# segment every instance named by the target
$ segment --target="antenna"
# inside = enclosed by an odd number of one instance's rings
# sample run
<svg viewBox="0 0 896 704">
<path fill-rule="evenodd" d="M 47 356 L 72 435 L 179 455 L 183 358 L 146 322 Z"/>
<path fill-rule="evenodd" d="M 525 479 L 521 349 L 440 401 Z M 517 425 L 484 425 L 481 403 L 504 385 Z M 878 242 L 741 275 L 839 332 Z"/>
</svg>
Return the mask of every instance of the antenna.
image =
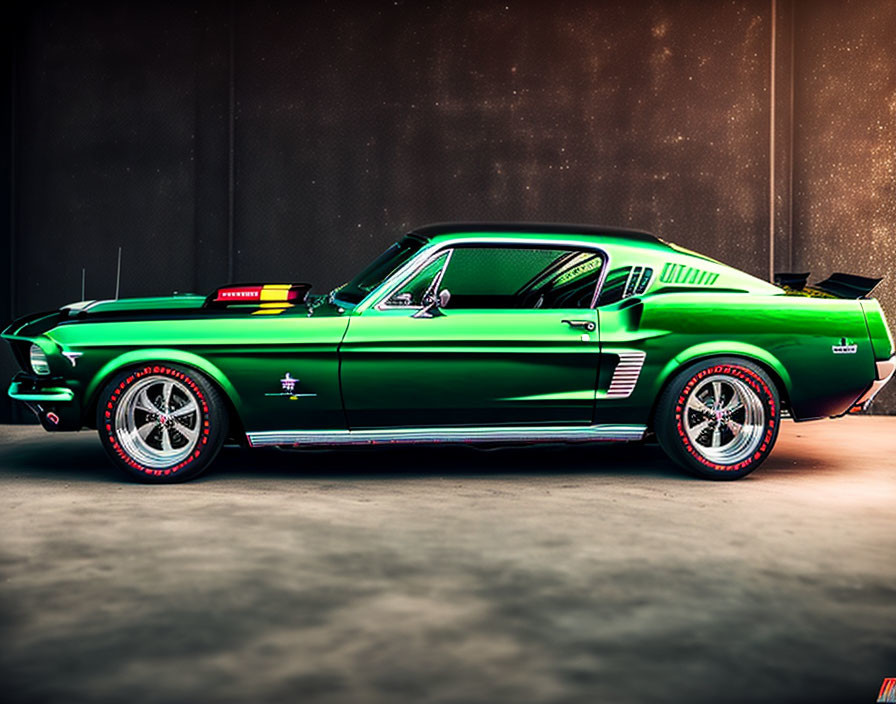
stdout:
<svg viewBox="0 0 896 704">
<path fill-rule="evenodd" d="M 120 282 L 121 264 L 121 259 L 122 249 L 119 245 L 118 252 L 118 257 L 116 278 L 115 301 L 119 299 Z"/>
<path fill-rule="evenodd" d="M 82 267 L 81 288 L 81 296 L 80 300 L 86 300 L 85 296 L 86 276 L 86 269 Z"/>
</svg>

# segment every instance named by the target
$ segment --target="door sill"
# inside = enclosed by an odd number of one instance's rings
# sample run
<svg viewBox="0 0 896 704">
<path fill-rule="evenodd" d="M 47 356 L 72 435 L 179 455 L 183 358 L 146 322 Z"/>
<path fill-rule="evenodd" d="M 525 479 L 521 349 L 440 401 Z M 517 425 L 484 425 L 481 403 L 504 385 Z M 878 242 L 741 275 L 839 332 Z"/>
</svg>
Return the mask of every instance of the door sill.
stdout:
<svg viewBox="0 0 896 704">
<path fill-rule="evenodd" d="M 443 427 L 348 430 L 309 430 L 249 432 L 246 436 L 250 447 L 273 446 L 393 444 L 471 443 L 486 442 L 575 442 L 586 441 L 609 442 L 639 441 L 644 437 L 647 428 L 643 425 L 628 425 L 603 424 L 577 427 L 563 426 Z"/>
</svg>

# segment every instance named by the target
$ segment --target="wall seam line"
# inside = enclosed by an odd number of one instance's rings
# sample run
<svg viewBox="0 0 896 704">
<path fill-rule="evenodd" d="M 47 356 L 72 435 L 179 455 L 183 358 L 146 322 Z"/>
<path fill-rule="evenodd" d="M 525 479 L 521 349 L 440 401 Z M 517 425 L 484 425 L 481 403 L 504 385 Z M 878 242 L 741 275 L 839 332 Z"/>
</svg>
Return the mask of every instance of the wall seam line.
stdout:
<svg viewBox="0 0 896 704">
<path fill-rule="evenodd" d="M 776 100 L 776 49 L 777 7 L 776 0 L 771 0 L 771 37 L 770 60 L 770 105 L 769 128 L 769 258 L 769 280 L 774 282 L 775 264 L 775 197 L 776 193 L 775 182 L 775 162 L 776 156 L 775 152 L 776 142 L 775 138 Z"/>
</svg>

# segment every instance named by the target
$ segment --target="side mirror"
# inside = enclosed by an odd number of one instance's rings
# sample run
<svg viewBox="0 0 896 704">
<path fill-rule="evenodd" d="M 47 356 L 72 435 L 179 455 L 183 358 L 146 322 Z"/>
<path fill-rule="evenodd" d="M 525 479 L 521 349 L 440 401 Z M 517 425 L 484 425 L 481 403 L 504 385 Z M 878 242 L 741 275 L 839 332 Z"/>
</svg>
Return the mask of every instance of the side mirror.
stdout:
<svg viewBox="0 0 896 704">
<path fill-rule="evenodd" d="M 417 318 L 431 318 L 445 315 L 439 308 L 446 307 L 450 299 L 450 293 L 446 288 L 439 292 L 437 297 L 429 293 L 424 296 L 423 300 L 424 306 L 414 313 L 412 317 Z"/>
</svg>

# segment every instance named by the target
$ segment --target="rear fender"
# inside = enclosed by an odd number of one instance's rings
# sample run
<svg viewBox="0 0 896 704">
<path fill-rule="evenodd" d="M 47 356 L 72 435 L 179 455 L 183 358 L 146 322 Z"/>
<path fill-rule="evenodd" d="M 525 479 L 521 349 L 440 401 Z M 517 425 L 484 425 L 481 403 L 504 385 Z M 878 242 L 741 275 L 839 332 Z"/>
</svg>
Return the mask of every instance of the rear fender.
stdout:
<svg viewBox="0 0 896 704">
<path fill-rule="evenodd" d="M 766 350 L 751 344 L 732 340 L 718 340 L 691 346 L 672 358 L 663 368 L 657 378 L 659 388 L 664 388 L 673 375 L 686 366 L 697 360 L 720 356 L 738 356 L 756 362 L 771 371 L 779 384 L 779 391 L 785 401 L 789 400 L 792 382 L 790 375 L 785 367 L 778 358 Z"/>
</svg>

